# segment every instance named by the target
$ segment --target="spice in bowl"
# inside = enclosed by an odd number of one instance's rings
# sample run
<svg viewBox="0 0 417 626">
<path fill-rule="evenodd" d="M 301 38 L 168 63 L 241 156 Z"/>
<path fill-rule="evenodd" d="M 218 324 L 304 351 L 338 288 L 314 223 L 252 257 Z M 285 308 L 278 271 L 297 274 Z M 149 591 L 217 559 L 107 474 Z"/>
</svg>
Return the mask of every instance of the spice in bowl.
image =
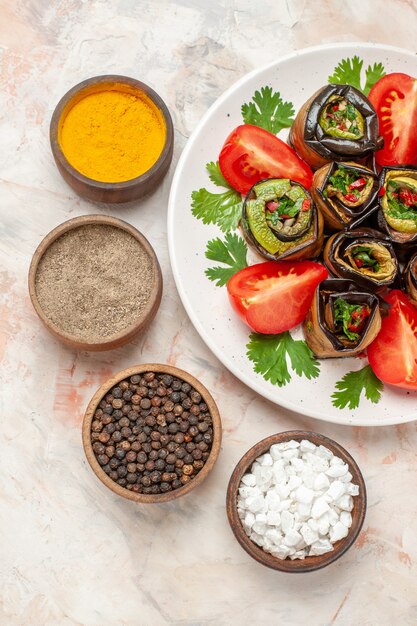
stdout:
<svg viewBox="0 0 417 626">
<path fill-rule="evenodd" d="M 161 299 L 162 283 L 160 267 L 152 247 L 142 234 L 130 225 L 118 219 L 104 216 L 83 216 L 64 223 L 47 235 L 34 254 L 29 274 L 29 286 L 31 298 L 37 312 L 49 330 L 65 342 L 77 348 L 96 350 L 108 349 L 122 345 L 147 326 L 157 311 Z"/>
<path fill-rule="evenodd" d="M 168 109 L 161 97 L 149 86 L 133 78 L 116 75 L 104 75 L 88 79 L 75 86 L 64 95 L 56 106 L 51 120 L 50 131 L 51 149 L 59 171 L 68 184 L 79 194 L 96 202 L 118 203 L 135 201 L 153 191 L 159 184 L 167 172 L 172 159 L 174 137 L 172 120 Z"/>
<path fill-rule="evenodd" d="M 353 497 L 359 495 L 359 486 L 353 483 L 348 464 L 326 447 L 305 439 L 300 441 L 290 440 L 272 445 L 268 451 L 257 458 L 252 465 L 249 472 L 242 476 L 237 504 L 239 518 L 248 537 L 265 551 L 280 559 L 303 559 L 333 551 L 336 542 L 347 537 L 352 523 Z"/>
<path fill-rule="evenodd" d="M 121 83 L 107 84 L 99 91 L 94 91 L 74 100 L 68 111 L 61 118 L 60 122 L 58 140 L 65 157 L 74 168 L 85 176 L 95 180 L 110 183 L 126 181 L 138 177 L 151 168 L 160 156 L 166 140 L 166 127 L 162 113 L 150 98 L 142 91 Z"/>
<path fill-rule="evenodd" d="M 95 459 L 109 478 L 120 487 L 136 494 L 160 495 L 176 490 L 196 479 L 209 458 L 214 441 L 214 429 L 213 416 L 201 393 L 190 384 L 177 376 L 162 372 L 144 371 L 124 379 L 114 385 L 99 403 L 93 414 L 89 434 Z"/>
</svg>

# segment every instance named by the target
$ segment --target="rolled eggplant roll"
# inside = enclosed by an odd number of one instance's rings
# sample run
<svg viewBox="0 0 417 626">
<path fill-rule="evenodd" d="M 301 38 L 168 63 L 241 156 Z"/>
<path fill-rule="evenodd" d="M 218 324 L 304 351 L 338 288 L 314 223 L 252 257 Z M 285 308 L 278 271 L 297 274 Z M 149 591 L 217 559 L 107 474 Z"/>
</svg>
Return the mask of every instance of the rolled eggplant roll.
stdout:
<svg viewBox="0 0 417 626">
<path fill-rule="evenodd" d="M 311 194 L 314 202 L 323 215 L 325 226 L 330 231 L 343 229 L 348 229 L 356 227 L 374 211 L 379 207 L 376 201 L 378 190 L 378 180 L 376 174 L 369 168 L 350 162 L 340 163 L 333 162 L 323 166 L 315 172 L 311 189 Z"/>
<path fill-rule="evenodd" d="M 382 147 L 382 139 L 379 135 L 378 117 L 373 107 L 367 98 L 357 89 L 349 85 L 342 85 L 330 84 L 318 90 L 302 107 L 297 115 L 289 135 L 289 143 L 296 151 L 314 170 L 331 161 L 339 161 L 362 158 Z"/>
<path fill-rule="evenodd" d="M 360 228 L 350 231 L 341 231 L 331 236 L 326 243 L 323 256 L 325 265 L 335 277 L 354 280 L 360 286 L 373 291 L 380 291 L 392 285 L 398 276 L 399 266 L 394 249 L 387 235 L 374 229 L 366 228 Z"/>
<path fill-rule="evenodd" d="M 403 275 L 405 284 L 405 288 L 410 297 L 417 302 L 417 251 L 410 259 L 404 271 Z"/>
<path fill-rule="evenodd" d="M 417 241 L 417 168 L 410 166 L 383 167 L 380 177 L 380 186 L 379 199 L 380 209 L 378 215 L 378 221 L 379 227 L 386 231 L 394 243 L 405 244 Z"/>
<path fill-rule="evenodd" d="M 323 245 L 323 220 L 321 215 L 314 205 L 310 195 L 305 188 L 289 179 L 266 179 L 255 184 L 244 199 L 241 224 L 249 244 L 253 246 L 261 256 L 272 260 L 283 259 L 301 259 L 314 257 L 320 253 Z"/>
<path fill-rule="evenodd" d="M 306 342 L 317 357 L 322 358 L 345 357 L 356 355 L 366 348 L 376 337 L 381 327 L 381 319 L 378 296 L 357 286 L 353 281 L 341 279 L 326 279 L 317 288 L 309 311 L 303 323 Z"/>
</svg>

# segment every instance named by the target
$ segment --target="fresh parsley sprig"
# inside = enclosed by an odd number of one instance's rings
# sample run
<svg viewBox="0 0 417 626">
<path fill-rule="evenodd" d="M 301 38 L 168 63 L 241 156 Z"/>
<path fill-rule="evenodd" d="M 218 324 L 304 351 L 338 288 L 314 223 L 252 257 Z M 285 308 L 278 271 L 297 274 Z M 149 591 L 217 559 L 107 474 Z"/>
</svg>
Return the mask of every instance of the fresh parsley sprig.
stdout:
<svg viewBox="0 0 417 626">
<path fill-rule="evenodd" d="M 208 259 L 222 263 L 226 267 L 217 266 L 206 269 L 206 276 L 218 286 L 224 286 L 235 273 L 247 266 L 247 246 L 244 240 L 235 233 L 227 233 L 224 240 L 216 238 L 208 242 L 205 255 Z"/>
<path fill-rule="evenodd" d="M 369 65 L 365 71 L 365 85 L 361 87 L 361 73 L 363 65 L 363 60 L 356 55 L 351 58 L 342 59 L 339 64 L 335 67 L 333 74 L 328 77 L 328 82 L 336 84 L 349 84 L 361 91 L 366 95 L 368 95 L 371 88 L 376 82 L 386 74 L 385 69 L 382 63 L 374 63 L 374 66 Z"/>
<path fill-rule="evenodd" d="M 251 124 L 261 127 L 274 134 L 276 134 L 284 128 L 290 127 L 294 120 L 295 111 L 292 102 L 284 102 L 279 92 L 274 92 L 270 86 L 265 86 L 260 89 L 260 91 L 256 91 L 251 102 L 242 105 L 241 110 L 244 123 Z"/>
<path fill-rule="evenodd" d="M 251 333 L 249 342 L 247 345 L 247 356 L 254 364 L 254 371 L 261 374 L 265 380 L 280 387 L 286 385 L 291 379 L 291 374 L 289 370 L 289 363 L 297 375 L 304 376 L 308 379 L 317 378 L 320 371 L 318 362 L 304 340 L 294 340 L 288 331 L 275 335 L 266 335 L 255 333 Z"/>
<path fill-rule="evenodd" d="M 223 193 L 213 193 L 204 188 L 192 192 L 192 212 L 195 217 L 202 220 L 206 224 L 215 224 L 224 232 L 236 229 L 240 220 L 242 209 L 242 200 L 241 195 L 230 186 L 224 178 L 222 174 L 218 163 L 210 162 L 206 166 L 210 179 L 215 185 L 227 188 Z"/>
<path fill-rule="evenodd" d="M 345 374 L 341 380 L 336 383 L 336 387 L 338 390 L 333 393 L 331 397 L 334 406 L 341 409 L 345 408 L 354 409 L 359 406 L 360 398 L 363 391 L 367 399 L 374 403 L 378 403 L 381 397 L 381 393 L 383 389 L 383 383 L 376 377 L 369 364 L 358 371 L 353 371 Z"/>
</svg>

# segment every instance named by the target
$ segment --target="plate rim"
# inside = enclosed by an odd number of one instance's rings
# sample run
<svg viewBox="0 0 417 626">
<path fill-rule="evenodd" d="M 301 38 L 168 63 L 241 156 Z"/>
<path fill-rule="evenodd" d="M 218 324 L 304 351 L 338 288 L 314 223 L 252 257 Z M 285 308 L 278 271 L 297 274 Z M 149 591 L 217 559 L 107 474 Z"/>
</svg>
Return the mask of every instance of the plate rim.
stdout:
<svg viewBox="0 0 417 626">
<path fill-rule="evenodd" d="M 279 57 L 275 60 L 257 67 L 246 73 L 224 91 L 210 106 L 201 118 L 188 139 L 178 160 L 172 181 L 169 194 L 167 216 L 167 233 L 169 258 L 174 279 L 181 301 L 192 324 L 202 340 L 224 367 L 249 388 L 278 407 L 282 407 L 298 415 L 340 425 L 367 427 L 388 426 L 409 423 L 417 419 L 417 411 L 410 415 L 393 417 L 379 418 L 377 424 L 369 418 L 360 418 L 360 424 L 356 422 L 356 418 L 340 413 L 340 418 L 320 415 L 317 411 L 308 409 L 304 414 L 290 402 L 280 396 L 279 403 L 273 393 L 274 385 L 271 392 L 266 388 L 261 390 L 254 372 L 253 378 L 243 372 L 232 362 L 225 364 L 222 351 L 211 338 L 203 325 L 194 313 L 188 298 L 182 285 L 174 251 L 174 202 L 184 164 L 195 143 L 197 137 L 211 115 L 230 95 L 255 76 L 284 62 L 313 53 L 331 50 L 366 48 L 370 50 L 376 50 L 406 55 L 416 60 L 416 54 L 407 49 L 382 43 L 353 41 L 321 44 L 300 49 Z"/>
</svg>

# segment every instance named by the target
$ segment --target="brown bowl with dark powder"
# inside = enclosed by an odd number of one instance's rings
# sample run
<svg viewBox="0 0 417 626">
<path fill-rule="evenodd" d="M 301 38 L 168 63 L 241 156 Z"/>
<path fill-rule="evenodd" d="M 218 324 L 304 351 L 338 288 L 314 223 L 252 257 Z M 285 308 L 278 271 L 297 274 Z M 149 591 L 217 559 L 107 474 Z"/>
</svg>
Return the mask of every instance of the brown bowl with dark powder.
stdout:
<svg viewBox="0 0 417 626">
<path fill-rule="evenodd" d="M 42 322 L 54 336 L 74 348 L 93 351 L 109 350 L 124 345 L 145 329 L 156 315 L 162 295 L 162 275 L 158 260 L 152 247 L 144 236 L 131 225 L 117 218 L 98 215 L 76 217 L 65 222 L 50 232 L 39 245 L 33 256 L 29 272 L 29 291 L 32 303 Z"/>
</svg>

